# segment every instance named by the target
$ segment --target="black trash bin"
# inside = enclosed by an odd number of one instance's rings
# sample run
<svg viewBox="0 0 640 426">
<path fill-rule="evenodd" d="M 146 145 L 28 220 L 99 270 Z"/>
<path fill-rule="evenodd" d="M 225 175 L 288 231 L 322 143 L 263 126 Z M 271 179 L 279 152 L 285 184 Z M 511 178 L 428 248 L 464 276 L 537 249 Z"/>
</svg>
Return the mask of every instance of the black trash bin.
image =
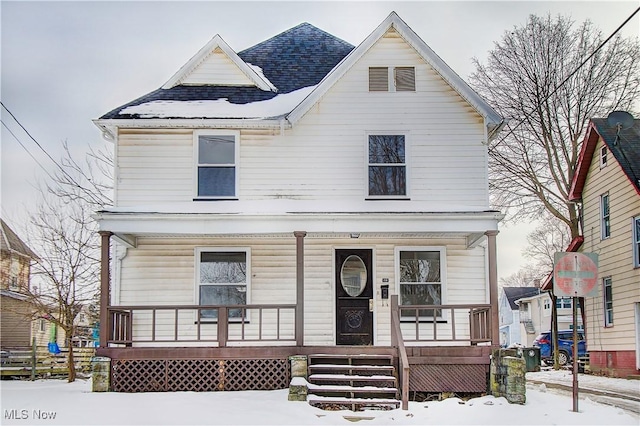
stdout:
<svg viewBox="0 0 640 426">
<path fill-rule="evenodd" d="M 535 372 L 540 371 L 540 365 L 541 361 L 540 352 L 540 348 L 536 347 L 527 347 L 521 349 L 521 357 L 525 360 L 526 368 L 526 372 Z"/>
</svg>

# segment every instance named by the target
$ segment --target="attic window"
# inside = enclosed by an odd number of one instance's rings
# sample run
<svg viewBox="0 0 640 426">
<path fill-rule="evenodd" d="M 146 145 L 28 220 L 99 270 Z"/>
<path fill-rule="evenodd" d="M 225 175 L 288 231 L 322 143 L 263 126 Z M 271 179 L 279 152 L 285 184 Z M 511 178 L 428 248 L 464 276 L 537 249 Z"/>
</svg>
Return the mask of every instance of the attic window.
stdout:
<svg viewBox="0 0 640 426">
<path fill-rule="evenodd" d="M 606 146 L 603 146 L 600 151 L 600 167 L 602 168 L 606 166 L 607 164 L 607 155 L 608 151 Z"/>
<path fill-rule="evenodd" d="M 415 67 L 369 67 L 369 92 L 390 92 L 411 91 L 415 91 Z"/>
</svg>

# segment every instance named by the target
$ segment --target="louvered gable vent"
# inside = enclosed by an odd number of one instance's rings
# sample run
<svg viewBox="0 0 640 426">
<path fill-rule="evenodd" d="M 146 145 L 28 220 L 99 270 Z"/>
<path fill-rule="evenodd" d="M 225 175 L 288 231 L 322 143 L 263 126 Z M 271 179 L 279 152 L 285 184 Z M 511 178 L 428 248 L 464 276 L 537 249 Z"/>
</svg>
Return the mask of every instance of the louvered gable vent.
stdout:
<svg viewBox="0 0 640 426">
<path fill-rule="evenodd" d="M 388 67 L 369 67 L 369 91 L 388 91 L 389 86 L 388 83 Z"/>
<path fill-rule="evenodd" d="M 396 91 L 415 91 L 415 67 L 396 67 L 394 71 L 395 71 L 395 75 Z"/>
</svg>

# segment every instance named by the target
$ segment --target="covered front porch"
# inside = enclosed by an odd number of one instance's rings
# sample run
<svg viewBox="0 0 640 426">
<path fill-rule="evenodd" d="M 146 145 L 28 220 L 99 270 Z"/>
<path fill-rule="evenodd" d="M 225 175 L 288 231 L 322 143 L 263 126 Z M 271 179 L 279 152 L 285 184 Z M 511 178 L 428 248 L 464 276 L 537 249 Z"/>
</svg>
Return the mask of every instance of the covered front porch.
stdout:
<svg viewBox="0 0 640 426">
<path fill-rule="evenodd" d="M 378 316 L 375 321 L 377 335 L 372 343 L 364 345 L 338 344 L 334 342 L 320 344 L 308 338 L 305 305 L 308 311 L 310 298 L 306 295 L 305 274 L 305 244 L 306 232 L 295 232 L 295 296 L 287 303 L 249 303 L 232 305 L 172 304 L 115 304 L 110 294 L 111 270 L 109 249 L 113 232 L 102 231 L 102 254 L 100 346 L 97 355 L 111 358 L 111 389 L 115 391 L 275 389 L 288 387 L 291 377 L 289 357 L 298 355 L 327 354 L 370 354 L 393 356 L 403 401 L 407 400 L 409 392 L 485 392 L 491 346 L 498 347 L 497 282 L 495 263 L 495 231 L 486 231 L 489 286 L 489 303 L 421 305 L 399 305 L 397 290 L 386 288 L 387 298 L 381 291 L 372 296 L 372 305 Z M 335 336 L 337 324 L 326 324 L 330 334 Z M 378 275 L 377 281 L 385 283 Z"/>
</svg>

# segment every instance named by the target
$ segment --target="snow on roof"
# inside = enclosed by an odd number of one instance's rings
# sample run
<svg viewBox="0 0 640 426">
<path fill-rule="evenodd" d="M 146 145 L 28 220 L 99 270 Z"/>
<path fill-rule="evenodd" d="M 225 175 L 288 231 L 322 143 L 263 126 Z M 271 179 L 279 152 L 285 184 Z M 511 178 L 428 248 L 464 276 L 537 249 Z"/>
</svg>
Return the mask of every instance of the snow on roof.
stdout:
<svg viewBox="0 0 640 426">
<path fill-rule="evenodd" d="M 310 86 L 285 94 L 280 94 L 270 99 L 243 104 L 230 103 L 227 99 L 188 101 L 157 100 L 137 105 L 130 106 L 122 110 L 121 114 L 137 115 L 141 118 L 204 118 L 208 117 L 225 118 L 270 118 L 282 116 L 290 111 L 311 93 L 316 86 Z"/>
</svg>

